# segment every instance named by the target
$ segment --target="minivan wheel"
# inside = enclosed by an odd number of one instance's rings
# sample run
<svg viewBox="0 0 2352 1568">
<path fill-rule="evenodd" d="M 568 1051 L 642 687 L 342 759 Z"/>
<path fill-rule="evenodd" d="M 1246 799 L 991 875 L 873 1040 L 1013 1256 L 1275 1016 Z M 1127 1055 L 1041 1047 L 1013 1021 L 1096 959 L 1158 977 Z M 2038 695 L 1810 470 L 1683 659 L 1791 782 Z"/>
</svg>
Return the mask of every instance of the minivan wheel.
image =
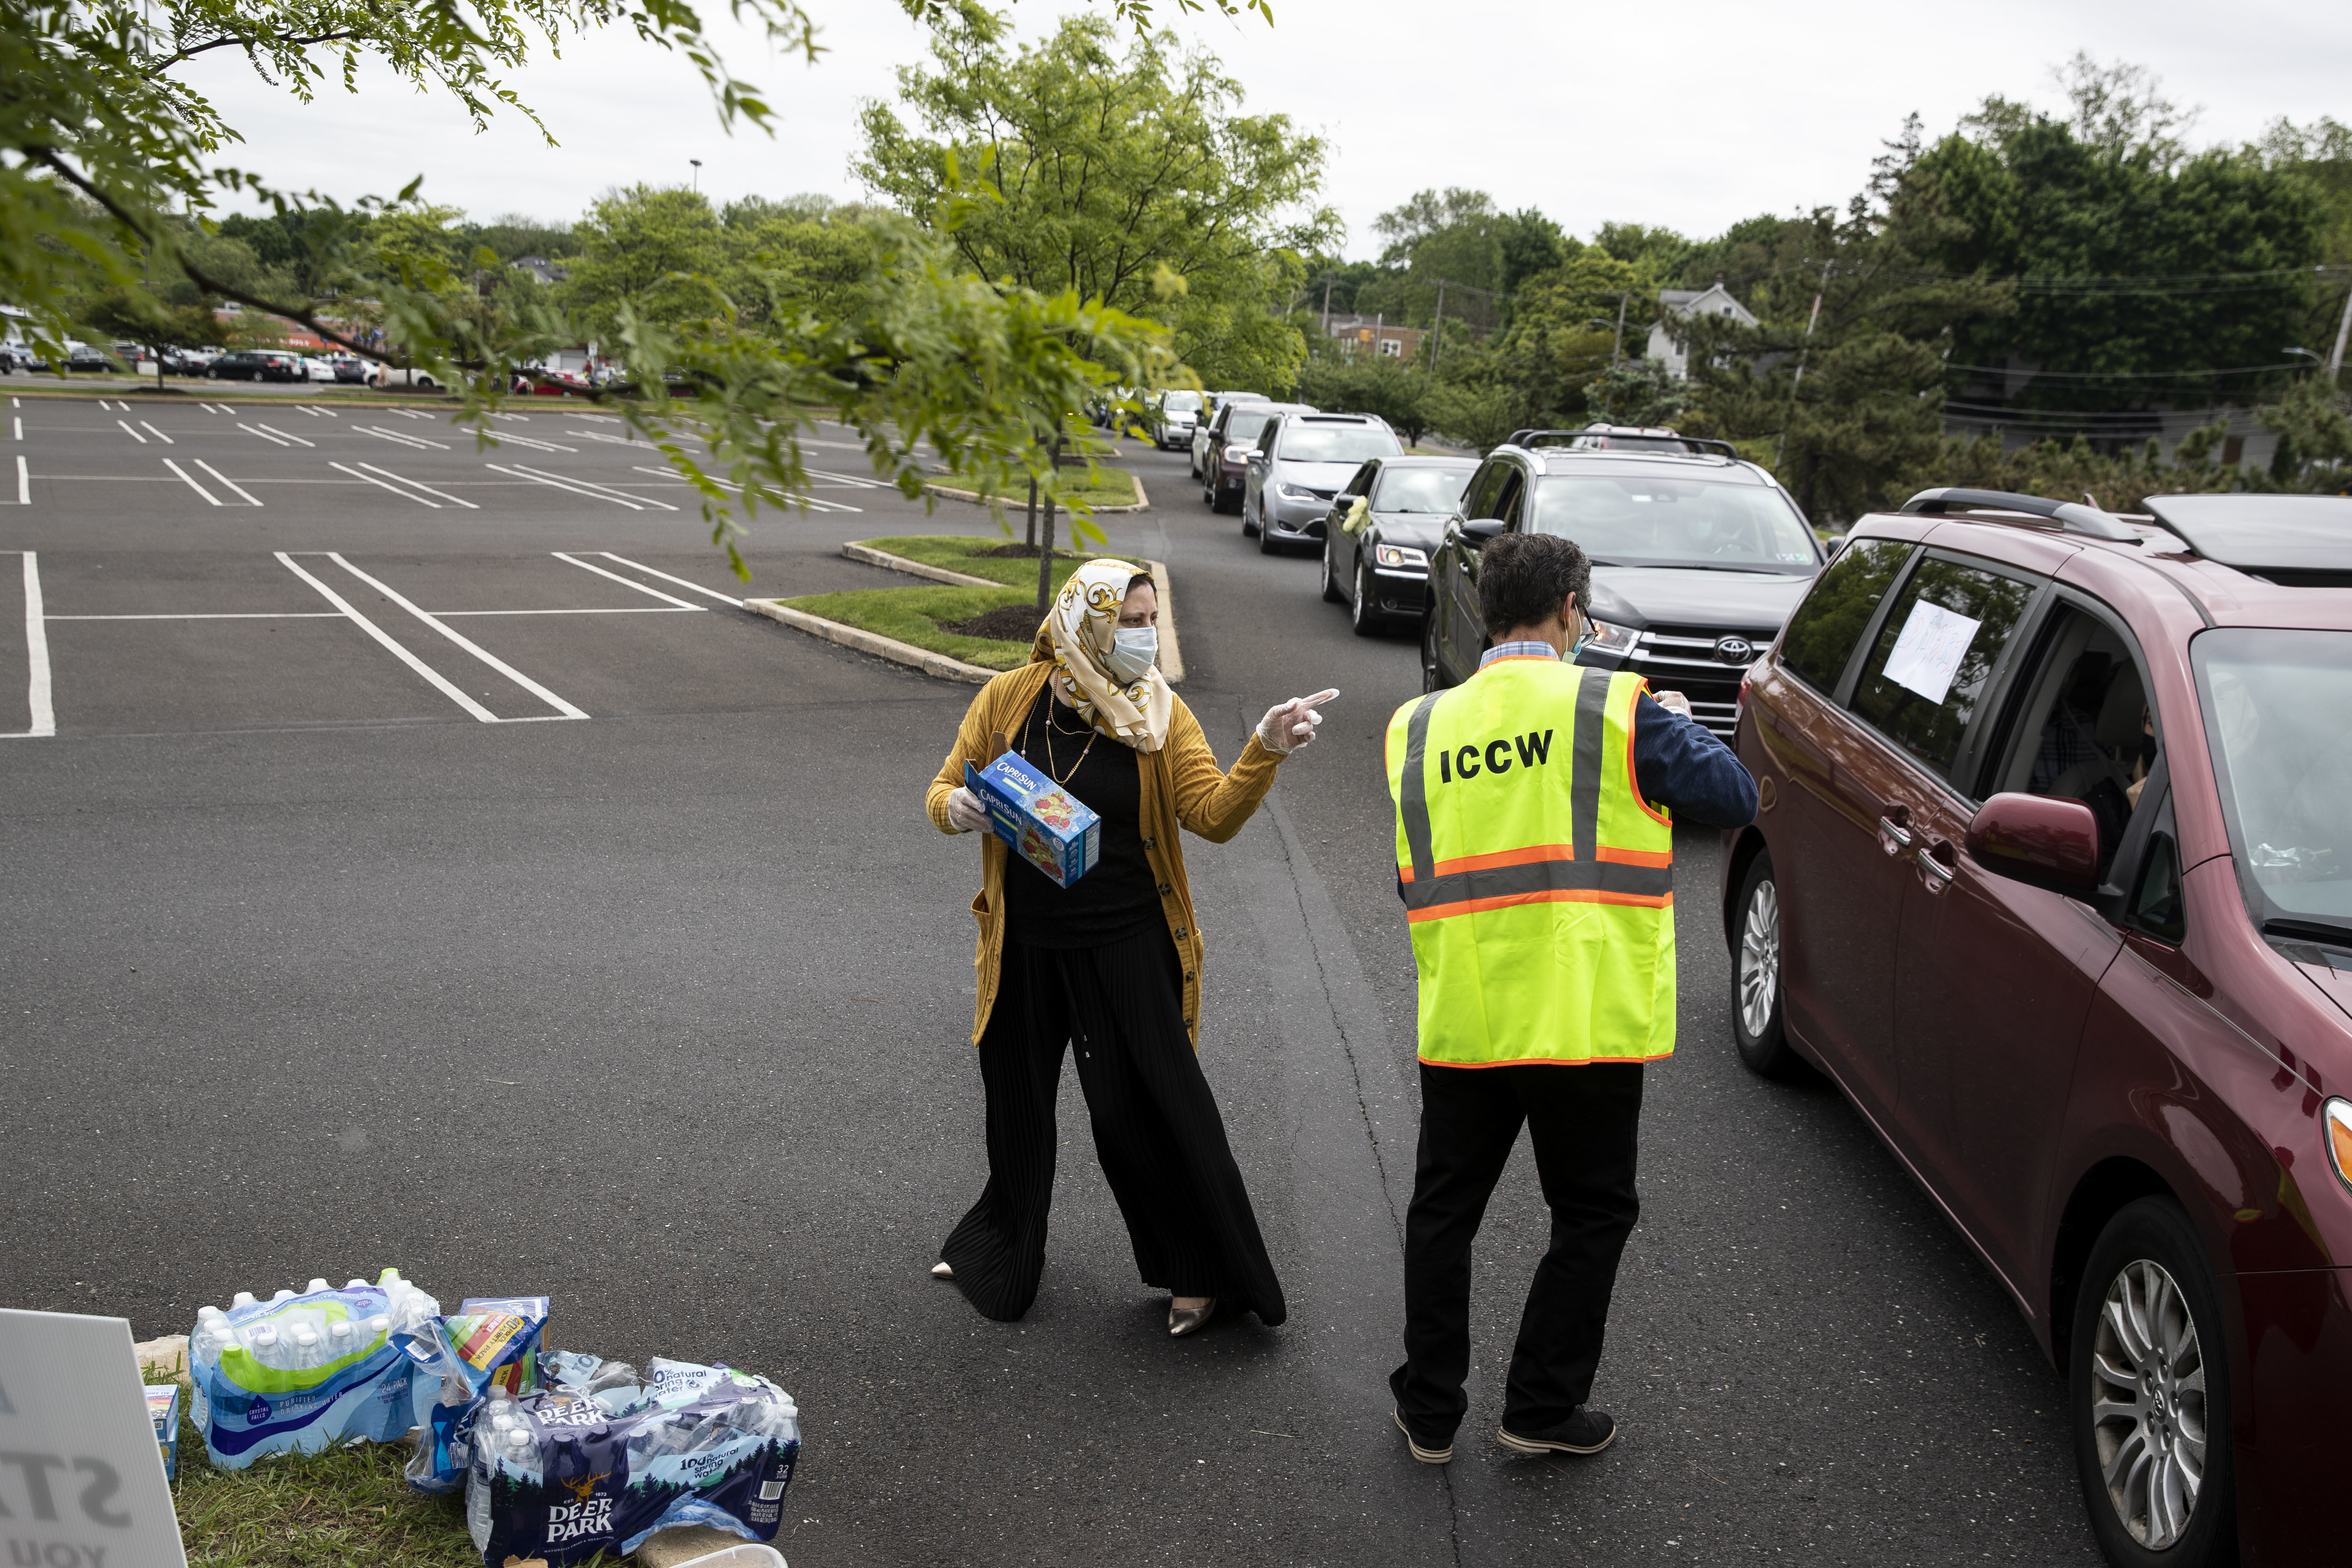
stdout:
<svg viewBox="0 0 2352 1568">
<path fill-rule="evenodd" d="M 1760 850 L 1747 870 L 1736 901 L 1732 1010 L 1736 1045 L 1742 1062 L 1752 1071 L 1770 1079 L 1790 1076 L 1801 1062 L 1787 1042 L 1783 1018 L 1783 950 L 1780 900 L 1770 853 Z"/>
<path fill-rule="evenodd" d="M 2092 1525 L 2108 1561 L 2123 1568 L 2193 1568 L 2235 1561 L 2234 1484 L 2228 1386 L 2228 1352 L 2217 1290 L 2198 1235 L 2185 1211 L 2169 1197 L 2149 1197 L 2129 1204 L 2110 1221 L 2092 1250 L 2074 1305 L 2068 1398 L 2078 1469 Z"/>
</svg>

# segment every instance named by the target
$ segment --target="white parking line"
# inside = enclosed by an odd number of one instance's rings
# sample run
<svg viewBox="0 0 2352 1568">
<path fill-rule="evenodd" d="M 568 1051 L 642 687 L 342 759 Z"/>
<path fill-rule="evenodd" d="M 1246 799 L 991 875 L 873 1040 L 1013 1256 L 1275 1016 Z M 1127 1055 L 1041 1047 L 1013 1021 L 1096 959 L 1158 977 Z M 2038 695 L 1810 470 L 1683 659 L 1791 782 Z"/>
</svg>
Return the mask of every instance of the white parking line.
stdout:
<svg viewBox="0 0 2352 1568">
<path fill-rule="evenodd" d="M 656 507 L 674 511 L 679 509 L 665 503 L 572 481 L 519 466 L 511 468 L 493 463 L 485 466 L 492 470 L 593 499 L 604 500 L 635 510 Z"/>
<path fill-rule="evenodd" d="M 163 459 L 164 465 L 210 504 L 219 508 L 223 503 L 172 459 Z"/>
<path fill-rule="evenodd" d="M 861 508 L 805 494 L 790 495 L 790 499 L 819 512 L 862 513 Z M 688 483 L 674 470 L 635 464 L 633 470 L 664 478 L 677 483 Z M 723 489 L 739 492 L 743 489 L 732 481 L 712 476 L 705 476 Z"/>
<path fill-rule="evenodd" d="M 125 420 L 118 419 L 117 424 L 135 440 L 141 444 L 149 444 L 147 437 L 135 429 Z"/>
<path fill-rule="evenodd" d="M 173 439 L 149 422 L 142 419 L 140 423 L 142 427 L 165 444 L 176 444 Z"/>
<path fill-rule="evenodd" d="M 862 489 L 895 489 L 897 486 L 879 479 L 806 468 L 805 472 L 814 479 L 822 479 Z"/>
<path fill-rule="evenodd" d="M 597 552 L 603 558 L 614 561 L 651 576 L 674 584 L 735 607 L 740 608 L 743 603 L 740 596 L 722 594 L 691 582 L 649 567 L 610 552 Z"/>
<path fill-rule="evenodd" d="M 304 411 L 315 416 L 339 419 L 340 416 L 335 411 L 320 406 L 304 405 Z"/>
<path fill-rule="evenodd" d="M 26 458 L 20 454 L 16 458 L 17 483 L 17 504 L 29 506 L 29 475 Z"/>
<path fill-rule="evenodd" d="M 614 614 L 651 614 L 705 613 L 700 605 L 646 606 L 548 608 L 504 610 L 444 610 L 431 613 L 440 616 L 581 616 Z"/>
<path fill-rule="evenodd" d="M 258 508 L 264 504 L 207 462 L 201 459 L 194 459 L 196 466 L 203 468 L 217 481 L 252 506 Z"/>
<path fill-rule="evenodd" d="M 500 446 L 512 445 L 545 451 L 555 452 L 576 453 L 578 448 L 530 437 L 519 436 L 511 432 L 501 431 L 491 434 L 489 437 L 493 445 Z"/>
<path fill-rule="evenodd" d="M 632 437 L 615 436 L 601 432 L 582 430 L 565 430 L 563 434 L 576 437 L 588 439 L 604 443 L 633 446 L 641 444 Z"/>
<path fill-rule="evenodd" d="M 45 626 L 44 602 L 35 551 L 23 552 L 23 579 L 29 674 L 28 689 L 29 728 L 25 731 L 4 734 L 0 738 L 35 738 L 55 736 L 56 727 L 52 698 L 51 671 Z"/>
<path fill-rule="evenodd" d="M 14 438 L 18 441 L 24 440 L 21 416 L 13 416 L 14 431 Z"/>
<path fill-rule="evenodd" d="M 373 587 L 404 609 L 486 664 L 558 710 L 565 718 L 585 720 L 589 715 L 474 643 L 383 583 L 354 567 L 338 552 L 328 552 L 328 558 L 356 578 Z"/>
<path fill-rule="evenodd" d="M 478 504 L 447 493 L 373 464 L 362 462 L 357 466 L 372 474 L 378 475 L 459 507 L 470 510 L 480 510 Z"/>
<path fill-rule="evenodd" d="M 301 405 L 294 405 L 298 411 L 303 412 L 308 416 L 315 417 L 320 416 L 319 412 L 316 408 Z"/>
<path fill-rule="evenodd" d="M 488 416 L 498 419 L 520 422 L 528 422 L 530 416 L 511 413 L 494 413 Z"/>
<path fill-rule="evenodd" d="M 340 611 L 322 612 L 254 612 L 116 614 L 85 614 L 46 616 L 50 622 L 69 621 L 110 622 L 118 621 L 250 619 L 322 618 L 344 618 Z"/>
<path fill-rule="evenodd" d="M 500 722 L 497 716 L 395 640 L 313 574 L 296 563 L 288 552 L 273 552 L 283 564 L 321 594 L 335 609 L 356 624 L 371 637 L 483 723 Z"/>
<path fill-rule="evenodd" d="M 281 446 L 299 445 L 308 447 L 315 447 L 315 442 L 278 430 L 266 425 L 239 424 L 239 428 Z"/>
<path fill-rule="evenodd" d="M 331 462 L 331 467 L 357 479 L 434 510 L 439 510 L 439 502 L 411 492 L 368 474 L 338 462 Z"/>
<path fill-rule="evenodd" d="M 391 407 L 380 411 L 384 413 L 416 419 L 431 419 L 431 416 L 405 408 Z"/>
<path fill-rule="evenodd" d="M 579 560 L 565 552 L 550 552 L 556 558 L 686 610 L 705 614 L 703 606 L 694 605 L 589 563 Z"/>
<path fill-rule="evenodd" d="M 430 448 L 444 450 L 451 449 L 446 444 L 392 431 L 386 428 L 354 426 L 354 431 L 418 449 Z"/>
</svg>

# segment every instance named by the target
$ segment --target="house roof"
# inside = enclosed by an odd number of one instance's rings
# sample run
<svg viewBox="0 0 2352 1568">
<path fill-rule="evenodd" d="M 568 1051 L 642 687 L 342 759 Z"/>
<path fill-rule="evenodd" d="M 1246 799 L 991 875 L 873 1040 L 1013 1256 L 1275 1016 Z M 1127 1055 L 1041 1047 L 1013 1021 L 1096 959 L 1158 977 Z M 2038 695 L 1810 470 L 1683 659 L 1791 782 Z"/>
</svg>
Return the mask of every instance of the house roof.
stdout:
<svg viewBox="0 0 2352 1568">
<path fill-rule="evenodd" d="M 1758 325 L 1758 319 L 1727 290 L 1720 280 L 1703 290 L 1661 289 L 1659 296 L 1661 307 L 1669 314 L 1681 317 L 1702 313 L 1731 316 L 1750 326 Z"/>
</svg>

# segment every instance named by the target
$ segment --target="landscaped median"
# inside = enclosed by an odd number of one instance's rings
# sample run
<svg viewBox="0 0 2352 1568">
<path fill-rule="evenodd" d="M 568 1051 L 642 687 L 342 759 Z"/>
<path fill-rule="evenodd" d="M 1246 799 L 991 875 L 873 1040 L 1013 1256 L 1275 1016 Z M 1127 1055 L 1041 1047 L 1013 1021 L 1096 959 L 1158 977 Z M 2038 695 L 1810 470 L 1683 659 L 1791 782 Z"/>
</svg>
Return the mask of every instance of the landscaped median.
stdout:
<svg viewBox="0 0 2352 1568">
<path fill-rule="evenodd" d="M 1147 509 L 1150 501 L 1139 477 L 1128 470 L 1102 466 L 1079 477 L 1076 468 L 1064 477 L 1063 501 L 1080 501 L 1095 512 L 1129 512 Z M 945 474 L 927 482 L 926 489 L 942 497 L 982 504 L 996 503 L 1011 514 L 1024 514 L 1028 502 L 1025 487 L 1018 494 L 1003 495 L 983 489 L 976 482 L 953 474 Z"/>
<path fill-rule="evenodd" d="M 902 536 L 854 542 L 843 546 L 845 556 L 932 580 L 918 586 L 871 589 L 773 600 L 746 600 L 746 607 L 837 643 L 919 668 L 940 678 L 980 682 L 1028 661 L 1040 618 L 1035 610 L 1038 562 L 1034 550 L 994 537 Z M 1171 681 L 1182 679 L 1167 573 L 1159 563 L 1138 562 L 1153 574 L 1160 600 L 1161 668 Z M 1056 550 L 1051 569 L 1056 588 L 1090 555 Z"/>
</svg>

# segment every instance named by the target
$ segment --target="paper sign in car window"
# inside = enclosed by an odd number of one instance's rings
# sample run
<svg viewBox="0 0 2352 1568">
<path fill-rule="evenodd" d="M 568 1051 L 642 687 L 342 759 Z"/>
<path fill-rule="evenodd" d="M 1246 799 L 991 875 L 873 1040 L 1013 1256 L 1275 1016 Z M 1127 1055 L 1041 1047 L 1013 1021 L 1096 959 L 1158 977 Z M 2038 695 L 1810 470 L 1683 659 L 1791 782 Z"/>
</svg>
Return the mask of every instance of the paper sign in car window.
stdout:
<svg viewBox="0 0 2352 1568">
<path fill-rule="evenodd" d="M 1959 665 L 1981 623 L 1923 600 L 1915 604 L 1883 670 L 1885 679 L 1939 705 L 1944 701 Z"/>
</svg>

